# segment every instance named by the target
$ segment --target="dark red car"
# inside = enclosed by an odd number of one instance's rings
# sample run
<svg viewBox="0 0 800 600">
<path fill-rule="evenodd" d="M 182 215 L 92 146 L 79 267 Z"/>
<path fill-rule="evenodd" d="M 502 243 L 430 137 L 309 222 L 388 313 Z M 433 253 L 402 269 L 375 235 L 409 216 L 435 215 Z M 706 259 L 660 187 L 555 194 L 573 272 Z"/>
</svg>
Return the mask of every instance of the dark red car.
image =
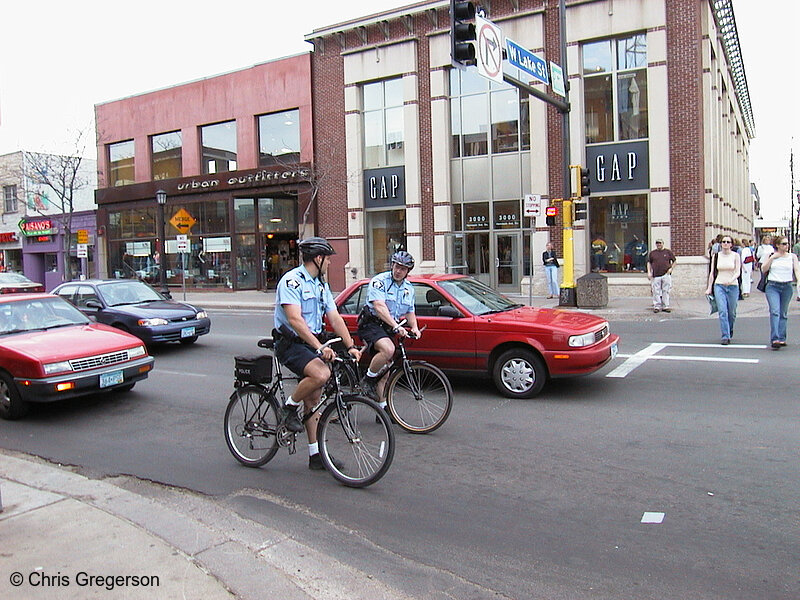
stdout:
<svg viewBox="0 0 800 600">
<path fill-rule="evenodd" d="M 506 396 L 514 398 L 530 398 L 539 393 L 548 378 L 589 374 L 599 369 L 616 355 L 618 336 L 610 334 L 608 321 L 597 316 L 573 310 L 528 307 L 514 302 L 469 276 L 453 275 L 425 275 L 409 278 L 415 289 L 415 311 L 420 328 L 427 327 L 421 339 L 408 345 L 409 354 L 414 358 L 428 361 L 447 371 L 468 371 L 485 373 L 493 377 L 497 389 Z M 335 298 L 339 310 L 351 331 L 357 330 L 357 316 L 367 298 L 367 279 L 352 284 Z"/>
<path fill-rule="evenodd" d="M 48 402 L 110 390 L 127 391 L 134 387 L 135 383 L 147 377 L 154 362 L 140 339 L 107 325 L 92 322 L 63 298 L 47 294 L 10 294 L 0 296 L 0 418 L 15 419 L 23 416 L 31 402 Z"/>
</svg>

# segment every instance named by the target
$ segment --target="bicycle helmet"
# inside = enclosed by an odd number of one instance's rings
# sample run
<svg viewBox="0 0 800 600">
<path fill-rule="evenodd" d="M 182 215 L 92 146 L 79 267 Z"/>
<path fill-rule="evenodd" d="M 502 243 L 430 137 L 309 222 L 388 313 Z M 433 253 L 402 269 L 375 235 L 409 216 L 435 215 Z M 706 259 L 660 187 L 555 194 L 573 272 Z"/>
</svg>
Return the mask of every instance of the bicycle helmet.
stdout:
<svg viewBox="0 0 800 600">
<path fill-rule="evenodd" d="M 299 242 L 298 247 L 301 253 L 304 255 L 312 258 L 318 256 L 329 256 L 336 253 L 330 244 L 326 239 L 319 237 L 311 237 Z"/>
<path fill-rule="evenodd" d="M 395 263 L 412 270 L 415 264 L 414 259 L 412 255 L 406 251 L 401 250 L 394 253 L 391 257 L 391 263 Z"/>
</svg>

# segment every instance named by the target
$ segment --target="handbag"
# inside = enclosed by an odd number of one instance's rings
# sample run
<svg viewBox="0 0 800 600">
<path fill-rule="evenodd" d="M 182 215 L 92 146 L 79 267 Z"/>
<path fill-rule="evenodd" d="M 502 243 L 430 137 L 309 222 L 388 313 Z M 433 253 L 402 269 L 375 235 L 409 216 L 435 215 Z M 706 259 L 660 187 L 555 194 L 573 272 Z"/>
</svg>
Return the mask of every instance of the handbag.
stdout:
<svg viewBox="0 0 800 600">
<path fill-rule="evenodd" d="M 765 293 L 767 282 L 768 271 L 762 271 L 760 280 L 759 281 L 756 287 L 760 291 Z"/>
<path fill-rule="evenodd" d="M 716 299 L 714 295 L 713 294 L 709 294 L 706 296 L 710 306 L 710 314 L 713 315 L 713 314 L 718 312 L 718 307 Z"/>
</svg>

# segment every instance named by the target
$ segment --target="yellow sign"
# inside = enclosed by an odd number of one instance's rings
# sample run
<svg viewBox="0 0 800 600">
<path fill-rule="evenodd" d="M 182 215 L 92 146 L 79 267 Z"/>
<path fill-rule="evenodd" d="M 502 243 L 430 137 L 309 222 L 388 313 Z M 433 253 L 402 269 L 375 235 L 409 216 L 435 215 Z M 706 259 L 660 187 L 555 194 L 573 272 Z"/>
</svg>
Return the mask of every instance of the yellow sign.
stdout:
<svg viewBox="0 0 800 600">
<path fill-rule="evenodd" d="M 182 208 L 175 213 L 169 221 L 180 233 L 184 234 L 188 233 L 196 222 L 196 220 L 184 209 Z"/>
<path fill-rule="evenodd" d="M 78 229 L 77 232 L 77 242 L 75 243 L 82 244 L 89 244 L 89 234 L 88 230 L 84 229 Z"/>
</svg>

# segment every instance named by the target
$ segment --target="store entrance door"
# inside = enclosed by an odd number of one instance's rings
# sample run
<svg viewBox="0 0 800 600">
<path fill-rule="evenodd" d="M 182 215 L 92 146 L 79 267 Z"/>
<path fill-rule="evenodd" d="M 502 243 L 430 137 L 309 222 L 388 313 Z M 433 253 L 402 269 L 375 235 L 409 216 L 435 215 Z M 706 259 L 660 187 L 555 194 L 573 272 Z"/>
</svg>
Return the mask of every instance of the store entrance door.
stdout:
<svg viewBox="0 0 800 600">
<path fill-rule="evenodd" d="M 496 288 L 500 291 L 519 293 L 520 288 L 521 236 L 520 232 L 508 233 L 494 233 L 495 243 L 495 258 L 494 262 L 495 270 L 494 276 L 496 281 Z"/>
<path fill-rule="evenodd" d="M 299 258 L 296 245 L 297 233 L 270 233 L 261 235 L 261 285 L 262 289 L 275 289 L 281 276 L 286 272 L 299 265 Z"/>
</svg>

